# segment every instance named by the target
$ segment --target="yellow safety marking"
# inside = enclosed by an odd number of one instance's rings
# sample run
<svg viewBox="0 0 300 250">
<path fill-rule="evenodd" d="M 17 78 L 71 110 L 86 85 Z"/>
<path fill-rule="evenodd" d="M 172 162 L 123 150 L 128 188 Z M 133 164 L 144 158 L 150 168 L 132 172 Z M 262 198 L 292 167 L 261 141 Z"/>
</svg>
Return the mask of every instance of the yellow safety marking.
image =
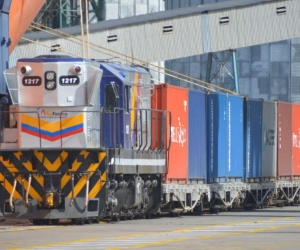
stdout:
<svg viewBox="0 0 300 250">
<path fill-rule="evenodd" d="M 62 190 L 71 178 L 70 172 L 69 174 L 68 172 L 64 174 L 64 175 L 61 179 L 61 188 Z"/>
<path fill-rule="evenodd" d="M 94 241 L 101 240 L 104 238 L 89 238 L 85 239 L 77 240 L 69 242 L 65 242 L 51 243 L 38 246 L 34 246 L 18 248 L 9 248 L 6 250 L 15 250 L 30 249 L 41 248 L 54 247 L 58 247 L 62 245 L 68 245 L 74 243 L 78 243 L 89 242 Z"/>
<path fill-rule="evenodd" d="M 88 197 L 91 198 L 95 198 L 102 188 L 106 183 L 107 177 L 106 172 L 104 172 L 101 177 L 93 187 L 91 191 L 89 193 Z"/>
<path fill-rule="evenodd" d="M 184 228 L 172 231 L 178 233 L 179 233 L 191 230 L 201 229 L 207 227 L 205 226 L 197 226 L 199 227 L 195 227 L 191 229 L 192 228 Z"/>
<path fill-rule="evenodd" d="M 51 122 L 34 117 L 24 114 L 22 114 L 22 123 L 38 128 L 45 130 L 50 132 L 54 132 L 67 128 L 83 123 L 84 119 L 84 114 L 75 115 L 75 116 L 69 118 L 63 119 L 60 121 Z"/>
<path fill-rule="evenodd" d="M 15 173 L 19 172 L 17 168 L 8 160 L 3 160 L 3 157 L 0 157 L 0 160 L 5 167 L 11 172 Z"/>
<path fill-rule="evenodd" d="M 26 162 L 21 164 L 30 172 L 32 172 L 30 171 L 37 172 L 37 170 L 33 171 L 33 170 L 32 163 L 29 161 Z M 44 177 L 42 176 L 33 175 L 33 177 L 43 188 L 44 184 Z M 16 153 L 14 153 L 18 160 L 20 160 L 21 156 L 23 155 L 21 151 L 20 151 Z"/>
<path fill-rule="evenodd" d="M 36 200 L 42 201 L 42 198 L 38 192 L 37 194 L 37 192 L 32 186 L 31 184 L 29 191 L 29 195 L 34 199 L 38 199 Z M 28 186 L 28 182 L 24 177 L 24 192 L 26 192 Z M 22 186 L 22 178 L 20 175 L 16 178 L 20 185 L 21 184 Z"/>
<path fill-rule="evenodd" d="M 16 156 L 19 161 L 20 161 L 20 159 L 23 154 L 21 151 L 17 151 L 19 152 L 15 152 L 14 155 Z"/>
<path fill-rule="evenodd" d="M 33 198 L 40 200 L 42 200 L 41 196 L 37 193 L 35 189 L 31 186 L 29 192 L 30 196 Z M 6 165 L 9 172 L 14 173 L 15 173 L 19 172 L 17 168 L 13 165 L 8 163 Z M 22 177 L 20 175 L 16 178 L 18 182 L 18 183 L 22 185 Z M 24 189 L 26 190 L 27 186 L 28 188 L 28 183 L 26 179 L 24 179 Z M 2 162 L 4 162 L 3 160 Z"/>
<path fill-rule="evenodd" d="M 262 228 L 255 230 L 250 230 L 239 232 L 234 232 L 208 235 L 191 238 L 180 238 L 163 241 L 159 241 L 155 242 L 129 246 L 126 248 L 133 249 L 146 248 L 146 247 L 158 245 L 165 245 L 170 243 L 183 241 L 190 240 L 197 240 L 214 239 L 220 237 L 224 237 L 249 233 L 255 233 L 265 231 L 270 231 L 282 228 L 294 227 L 295 226 L 300 226 L 300 224 L 292 224 L 294 225 L 288 224 L 290 225 L 284 225 L 274 226 Z M 9 248 L 8 250 L 34 249 L 39 249 L 49 247 L 58 247 L 62 245 L 68 245 L 85 242 L 99 241 L 104 239 L 102 238 L 87 238 L 85 239 L 77 240 L 65 242 L 60 242 L 48 244 L 18 248 Z M 164 232 L 156 232 L 144 233 L 124 235 L 122 236 L 111 237 L 111 239 L 119 239 L 130 238 L 139 236 L 143 236 L 157 234 L 166 234 L 171 232 L 166 231 Z M 120 250 L 124 248 L 109 248 L 106 250 Z M 185 231 L 189 231 L 199 227 L 193 227 L 191 228 L 186 228 Z M 179 228 L 178 233 L 183 232 Z M 202 226 L 205 227 L 210 227 L 208 226 Z M 49 228 L 48 226 L 44 228 Z M 173 232 L 175 231 L 170 231 Z"/>
<path fill-rule="evenodd" d="M 129 246 L 126 248 L 134 249 L 138 249 L 147 247 L 154 246 L 164 245 L 177 242 L 181 242 L 189 239 L 185 238 L 176 238 L 178 239 L 173 239 L 161 241 L 154 242 L 150 243 L 146 243 L 137 245 Z M 121 248 L 109 248 L 109 250 L 118 250 Z"/>
<path fill-rule="evenodd" d="M 33 178 L 39 183 L 41 187 L 44 187 L 44 177 L 40 175 L 41 176 L 33 175 Z"/>
<path fill-rule="evenodd" d="M 69 181 L 71 178 L 71 174 L 67 172 L 68 173 L 65 173 L 63 177 L 61 179 L 61 189 L 63 189 Z M 81 165 L 82 163 L 83 162 L 78 162 L 76 158 L 72 165 L 72 169 L 70 170 L 75 171 L 77 171 Z"/>
<path fill-rule="evenodd" d="M 264 231 L 268 231 L 275 230 L 281 228 L 285 228 L 295 226 L 300 226 L 300 224 L 295 224 L 297 225 L 291 225 L 275 226 L 257 229 L 258 230 L 250 230 L 242 232 L 234 232 L 218 234 L 214 234 L 202 236 L 194 238 L 182 238 L 169 240 L 165 241 L 161 241 L 149 243 L 139 244 L 140 245 L 127 246 L 127 248 L 132 249 L 139 249 L 153 246 L 160 245 L 165 245 L 170 243 L 183 241 L 190 240 L 198 240 L 213 239 L 223 237 L 231 236 L 235 235 L 239 235 L 249 233 L 256 233 Z M 121 250 L 121 248 L 109 248 L 106 250 Z"/>
<path fill-rule="evenodd" d="M 0 173 L 0 180 L 3 180 L 3 182 L 1 183 L 4 188 L 6 189 L 9 194 L 11 194 L 13 189 L 13 185 L 10 184 L 4 176 Z M 17 192 L 19 191 L 15 190 L 13 198 L 17 199 L 21 199 L 23 197 Z"/>
<path fill-rule="evenodd" d="M 58 170 L 58 169 L 66 159 L 68 157 L 68 153 L 66 151 L 62 151 L 61 153 L 54 162 L 53 164 L 45 157 L 43 153 L 38 151 L 34 151 L 34 153 L 37 158 L 44 166 L 48 171 L 54 171 L 54 172 Z"/>
<path fill-rule="evenodd" d="M 75 198 L 82 189 L 85 185 L 87 181 L 87 176 L 85 175 L 84 174 L 76 184 L 74 188 L 74 196 Z M 105 153 L 98 153 L 98 155 L 99 163 L 93 163 L 88 167 L 87 172 L 90 172 L 90 178 L 94 173 L 94 172 L 98 167 L 99 165 L 102 161 L 106 155 Z M 70 198 L 72 197 L 72 190 L 67 197 Z"/>
<path fill-rule="evenodd" d="M 69 181 L 70 181 L 71 177 L 70 173 L 65 173 L 63 177 L 61 179 L 61 189 L 63 189 Z M 75 160 L 72 164 L 71 171 L 77 171 L 82 164 L 82 162 L 78 162 L 78 161 L 76 158 Z M 88 157 L 89 153 L 88 151 L 84 150 L 82 150 L 79 155 L 83 155 L 85 160 Z"/>
<path fill-rule="evenodd" d="M 61 227 L 63 226 L 37 226 L 35 227 L 23 227 L 11 229 L 0 230 L 0 233 L 15 232 L 25 231 L 30 230 L 34 230 L 47 229 Z M 23 250 L 23 247 L 22 248 Z"/>
<path fill-rule="evenodd" d="M 88 158 L 86 157 L 91 153 L 85 150 L 82 150 L 79 155 L 83 155 L 84 157 L 84 159 Z"/>
</svg>

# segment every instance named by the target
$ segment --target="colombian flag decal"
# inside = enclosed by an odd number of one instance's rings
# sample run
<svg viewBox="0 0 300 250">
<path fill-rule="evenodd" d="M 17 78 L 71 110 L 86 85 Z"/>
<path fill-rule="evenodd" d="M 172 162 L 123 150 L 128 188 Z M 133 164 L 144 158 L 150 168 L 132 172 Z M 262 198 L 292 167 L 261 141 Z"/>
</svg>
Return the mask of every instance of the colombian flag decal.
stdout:
<svg viewBox="0 0 300 250">
<path fill-rule="evenodd" d="M 83 132 L 84 128 L 83 120 L 84 120 L 83 114 L 81 114 L 68 118 L 63 119 L 60 121 L 51 122 L 40 119 L 23 114 L 22 113 L 21 132 L 29 134 L 50 141 L 54 141 Z"/>
</svg>

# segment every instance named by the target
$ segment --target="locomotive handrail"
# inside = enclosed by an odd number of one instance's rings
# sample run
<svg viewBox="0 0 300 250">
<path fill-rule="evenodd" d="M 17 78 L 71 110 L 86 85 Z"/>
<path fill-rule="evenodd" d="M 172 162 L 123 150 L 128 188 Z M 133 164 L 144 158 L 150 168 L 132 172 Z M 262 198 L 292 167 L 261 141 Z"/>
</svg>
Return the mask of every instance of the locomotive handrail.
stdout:
<svg viewBox="0 0 300 250">
<path fill-rule="evenodd" d="M 13 113 L 13 114 L 16 113 L 22 113 L 20 114 L 26 113 L 24 114 L 28 113 L 37 114 L 38 120 L 38 127 L 39 133 L 40 145 L 40 149 L 42 145 L 41 144 L 41 132 L 40 121 L 40 117 L 39 112 L 35 111 L 0 111 L 1 115 L 2 118 L 2 113 L 10 113 L 8 114 Z M 4 126 L 2 122 L 1 124 L 1 130 L 3 130 L 3 126 Z M 2 139 L 3 139 L 1 134 L 1 141 L 2 143 Z"/>
<path fill-rule="evenodd" d="M 118 140 L 120 143 L 120 119 L 118 122 L 118 124 L 117 123 L 116 125 L 117 121 L 116 114 L 120 113 L 115 111 L 123 111 L 123 112 L 125 111 L 124 108 L 114 107 L 114 113 L 113 111 L 114 117 L 114 148 L 118 147 L 117 146 L 116 135 L 117 131 L 119 131 L 118 136 Z M 117 130 L 117 125 L 118 125 L 118 129 Z"/>
<path fill-rule="evenodd" d="M 119 131 L 118 136 L 118 140 L 120 143 L 120 120 L 118 123 L 118 130 L 117 127 L 116 114 L 120 112 L 115 112 L 118 111 L 123 111 L 124 113 L 124 109 L 123 108 L 115 107 L 114 107 L 114 113 L 113 111 L 114 117 L 114 129 L 113 133 L 114 141 L 114 157 L 113 155 L 114 159 L 114 163 L 113 166 L 114 178 L 112 179 L 115 179 L 116 160 L 116 149 L 117 145 L 116 138 L 117 131 Z M 119 146 L 120 148 L 120 145 Z M 120 154 L 119 155 L 120 157 Z"/>
<path fill-rule="evenodd" d="M 157 148 L 157 149 L 160 153 L 163 149 L 165 144 L 164 141 L 164 129 L 163 129 L 165 124 L 164 121 L 164 117 L 166 113 L 170 113 L 170 123 L 171 121 L 171 112 L 169 111 L 164 111 L 156 109 L 138 108 L 134 108 L 129 110 L 142 111 L 146 111 L 146 115 L 148 111 L 152 112 L 161 113 L 163 119 L 161 127 L 161 143 L 159 148 L 156 147 L 158 146 L 158 129 L 156 129 L 156 140 L 154 146 L 151 143 L 147 150 L 150 150 L 151 146 L 154 148 Z M 157 114 L 155 118 L 156 124 L 156 128 L 158 128 L 158 116 Z M 142 151 L 144 151 L 145 150 L 148 143 L 147 136 L 146 138 L 146 144 L 143 149 Z M 138 152 L 143 144 L 142 137 L 141 140 L 141 144 L 138 150 Z M 146 133 L 148 133 L 148 127 L 146 127 Z M 140 120 L 141 124 L 142 125 L 142 115 Z M 151 127 L 151 132 L 152 130 L 152 122 L 150 123 Z M 169 144 L 169 147 L 165 150 L 169 150 L 170 146 L 170 142 Z M 147 123 L 147 114 L 146 116 L 146 125 Z M 141 127 L 142 130 L 142 126 Z M 151 116 L 152 118 L 152 115 Z M 170 124 L 171 126 L 171 123 Z"/>
<path fill-rule="evenodd" d="M 129 110 L 133 111 L 131 110 L 136 111 L 146 111 L 146 123 L 147 125 L 147 112 L 150 111 L 162 112 L 161 110 L 157 110 L 144 108 L 133 108 Z M 146 143 L 142 151 L 144 151 L 148 143 L 148 127 L 146 126 Z M 140 120 L 141 126 L 140 124 L 141 128 L 141 133 L 143 132 L 142 129 L 142 115 L 140 115 L 141 119 Z M 158 139 L 158 132 L 156 132 L 156 140 L 157 138 L 156 143 L 154 148 L 156 147 Z M 138 149 L 138 152 L 143 144 L 142 137 L 141 135 L 141 137 L 141 144 Z M 150 149 L 152 145 L 151 144 L 153 143 L 151 143 L 147 150 L 149 151 L 149 149 Z M 151 129 L 152 132 L 152 122 L 150 123 Z M 152 118 L 152 115 L 151 116 Z M 156 120 L 157 122 L 157 119 Z M 151 137 L 152 139 L 152 136 Z"/>
</svg>

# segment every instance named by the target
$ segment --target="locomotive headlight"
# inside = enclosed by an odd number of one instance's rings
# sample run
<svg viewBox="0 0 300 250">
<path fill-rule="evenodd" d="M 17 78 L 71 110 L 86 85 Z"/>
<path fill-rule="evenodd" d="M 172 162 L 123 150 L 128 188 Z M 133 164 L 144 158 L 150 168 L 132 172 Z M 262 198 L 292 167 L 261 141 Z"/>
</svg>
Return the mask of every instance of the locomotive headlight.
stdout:
<svg viewBox="0 0 300 250">
<path fill-rule="evenodd" d="M 45 89 L 48 90 L 52 90 L 56 89 L 56 75 L 55 71 L 46 71 L 44 75 L 45 77 Z"/>
<path fill-rule="evenodd" d="M 55 82 L 54 81 L 50 81 L 46 83 L 46 89 L 51 90 L 55 88 Z"/>
<path fill-rule="evenodd" d="M 50 81 L 54 80 L 55 74 L 54 72 L 47 72 L 46 75 L 46 79 Z"/>
</svg>

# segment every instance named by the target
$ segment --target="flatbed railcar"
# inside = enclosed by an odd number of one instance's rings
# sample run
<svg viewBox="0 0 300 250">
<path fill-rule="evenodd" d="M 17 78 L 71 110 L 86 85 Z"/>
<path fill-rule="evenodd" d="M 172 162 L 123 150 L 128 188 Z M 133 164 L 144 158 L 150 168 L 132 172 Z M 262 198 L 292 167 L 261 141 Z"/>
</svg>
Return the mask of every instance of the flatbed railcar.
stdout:
<svg viewBox="0 0 300 250">
<path fill-rule="evenodd" d="M 214 92 L 209 93 L 166 84 L 154 84 L 148 71 L 143 66 L 129 66 L 114 62 L 48 55 L 34 58 L 19 59 L 15 67 L 8 69 L 4 73 L 12 105 L 4 107 L 1 113 L 3 121 L 0 156 L 0 208 L 6 217 L 29 219 L 35 224 L 56 224 L 62 219 L 71 219 L 74 224 L 92 223 L 107 218 L 117 221 L 121 219 L 148 218 L 165 211 L 174 215 L 202 211 L 206 208 L 213 213 L 238 207 L 259 208 L 272 204 L 279 206 L 299 202 L 300 175 L 297 171 L 300 127 L 296 118 L 300 109 L 296 104 L 247 99 L 241 96 Z"/>
</svg>

